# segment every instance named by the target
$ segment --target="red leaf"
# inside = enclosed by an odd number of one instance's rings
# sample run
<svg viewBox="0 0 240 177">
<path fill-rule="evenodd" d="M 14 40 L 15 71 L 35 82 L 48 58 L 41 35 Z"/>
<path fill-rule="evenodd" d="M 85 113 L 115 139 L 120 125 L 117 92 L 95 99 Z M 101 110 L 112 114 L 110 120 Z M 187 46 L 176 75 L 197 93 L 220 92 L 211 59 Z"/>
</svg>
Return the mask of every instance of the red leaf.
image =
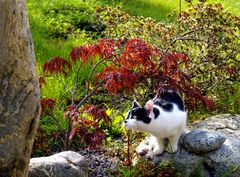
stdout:
<svg viewBox="0 0 240 177">
<path fill-rule="evenodd" d="M 98 76 L 98 79 L 106 79 L 106 81 L 104 85 L 104 88 L 110 92 L 116 94 L 118 90 L 120 90 L 124 92 L 128 92 L 135 88 L 135 85 L 136 87 L 138 81 L 137 74 L 132 71 L 128 68 L 124 67 L 120 67 L 118 68 L 115 66 L 108 66 L 110 67 L 106 67 Z"/>
<path fill-rule="evenodd" d="M 99 56 L 102 58 L 111 58 L 116 55 L 116 51 L 120 46 L 120 42 L 112 39 L 107 39 L 101 38 L 103 39 L 100 39 L 99 43 L 90 45 L 80 46 L 75 48 L 70 52 L 70 56 L 73 61 L 79 60 L 81 59 L 84 63 L 85 65 L 90 58 L 95 58 L 93 57 Z"/>
<path fill-rule="evenodd" d="M 58 57 L 55 57 L 50 60 L 45 62 L 43 67 L 43 71 L 46 72 L 48 72 L 52 74 L 55 73 L 55 74 L 62 73 L 66 74 L 66 73 L 72 69 L 72 67 L 71 62 L 70 62 L 63 58 L 56 56 Z"/>
<path fill-rule="evenodd" d="M 48 114 L 49 112 L 50 111 L 54 109 L 56 102 L 54 99 L 50 98 L 45 98 L 40 101 L 42 112 L 43 113 Z"/>
<path fill-rule="evenodd" d="M 90 46 L 78 46 L 80 47 L 76 47 L 72 49 L 70 53 L 70 58 L 71 56 L 72 61 L 76 62 L 76 60 L 78 60 L 82 59 L 84 62 L 85 63 L 87 62 L 89 55 L 89 49 L 92 47 Z"/>
</svg>

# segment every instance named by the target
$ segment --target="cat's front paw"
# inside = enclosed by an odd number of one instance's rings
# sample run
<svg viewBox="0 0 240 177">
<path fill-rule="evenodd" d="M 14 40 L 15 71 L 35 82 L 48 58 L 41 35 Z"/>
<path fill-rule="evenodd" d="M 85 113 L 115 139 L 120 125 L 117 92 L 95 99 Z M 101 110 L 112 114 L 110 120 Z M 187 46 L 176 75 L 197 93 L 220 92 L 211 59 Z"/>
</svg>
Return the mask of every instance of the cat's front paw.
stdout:
<svg viewBox="0 0 240 177">
<path fill-rule="evenodd" d="M 160 155 L 163 151 L 163 148 L 161 147 L 157 144 L 147 142 L 147 144 L 143 143 L 140 143 L 140 144 L 137 148 L 136 150 L 137 154 L 148 159 L 152 159 L 151 160 L 156 156 Z"/>
<path fill-rule="evenodd" d="M 140 150 L 142 151 L 137 152 L 138 155 L 143 156 L 144 156 L 148 153 L 149 149 L 145 148 L 145 149 Z"/>
<path fill-rule="evenodd" d="M 163 152 L 163 148 L 159 147 L 154 147 L 152 148 L 147 150 L 145 156 L 147 159 L 152 159 L 150 160 L 154 159 L 155 156 L 158 156 L 162 154 Z"/>
<path fill-rule="evenodd" d="M 155 156 L 152 150 L 149 150 L 145 156 L 146 158 L 152 160 L 154 157 Z"/>
<path fill-rule="evenodd" d="M 141 148 L 140 150 L 139 146 L 136 151 L 136 152 L 139 156 L 144 157 L 148 159 L 153 159 L 154 155 L 152 148 L 149 146 L 147 147 Z"/>
</svg>

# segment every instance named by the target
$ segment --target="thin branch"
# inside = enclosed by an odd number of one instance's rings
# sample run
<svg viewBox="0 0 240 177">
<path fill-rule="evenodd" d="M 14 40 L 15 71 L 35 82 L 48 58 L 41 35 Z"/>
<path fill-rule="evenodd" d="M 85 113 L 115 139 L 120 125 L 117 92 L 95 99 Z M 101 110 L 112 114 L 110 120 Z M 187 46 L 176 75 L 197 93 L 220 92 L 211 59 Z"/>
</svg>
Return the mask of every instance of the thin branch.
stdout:
<svg viewBox="0 0 240 177">
<path fill-rule="evenodd" d="M 192 31 L 188 31 L 184 33 L 179 36 L 174 38 L 170 44 L 171 47 L 176 41 L 181 40 L 189 40 L 200 41 L 204 41 L 204 40 L 193 38 L 188 38 L 184 37 L 187 36 L 187 35 L 195 32 L 199 30 L 190 30 Z M 170 47 L 166 49 L 165 52 L 166 54 L 170 48 Z"/>
<path fill-rule="evenodd" d="M 192 38 L 178 37 L 180 38 L 175 39 L 174 43 L 175 42 L 178 40 L 191 40 L 195 42 L 200 41 L 204 42 L 206 41 L 202 39 Z"/>
<path fill-rule="evenodd" d="M 78 77 L 80 70 L 81 66 L 82 68 L 83 63 L 82 62 L 78 68 L 77 73 L 76 71 L 75 78 L 74 87 L 71 94 L 72 96 L 72 105 L 74 105 L 74 99 L 77 87 Z"/>
<path fill-rule="evenodd" d="M 106 60 L 107 59 L 102 59 L 98 61 L 92 68 L 87 79 L 88 84 L 87 87 L 87 93 L 88 93 L 90 85 L 90 80 L 92 77 L 93 73 L 97 66 L 101 64 L 102 62 Z"/>
<path fill-rule="evenodd" d="M 79 107 L 90 97 L 94 94 L 97 89 L 107 80 L 105 79 L 102 80 L 102 81 L 98 83 L 90 93 L 86 95 L 85 96 L 77 105 L 75 109 L 74 108 L 73 112 L 76 112 Z"/>
<path fill-rule="evenodd" d="M 72 93 L 71 89 L 68 87 L 69 86 L 65 84 L 62 80 L 55 76 L 47 76 L 49 75 L 45 76 L 45 77 L 54 78 L 57 80 L 62 84 L 63 84 L 63 85 L 68 91 Z"/>
</svg>

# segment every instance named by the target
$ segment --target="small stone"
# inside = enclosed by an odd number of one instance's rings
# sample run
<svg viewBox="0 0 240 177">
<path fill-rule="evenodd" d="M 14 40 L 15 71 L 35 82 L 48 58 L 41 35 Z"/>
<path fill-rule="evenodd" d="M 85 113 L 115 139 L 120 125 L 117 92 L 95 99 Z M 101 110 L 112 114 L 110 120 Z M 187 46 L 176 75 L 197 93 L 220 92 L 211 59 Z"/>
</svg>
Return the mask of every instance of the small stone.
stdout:
<svg viewBox="0 0 240 177">
<path fill-rule="evenodd" d="M 99 166 L 100 164 L 99 160 L 96 160 L 94 163 L 95 166 Z"/>
<path fill-rule="evenodd" d="M 218 149 L 224 142 L 226 138 L 222 133 L 215 132 L 211 132 L 203 130 L 198 129 L 190 132 L 185 136 L 184 141 L 184 147 L 190 152 L 192 152 L 196 154 L 200 154 L 205 153 Z"/>
</svg>

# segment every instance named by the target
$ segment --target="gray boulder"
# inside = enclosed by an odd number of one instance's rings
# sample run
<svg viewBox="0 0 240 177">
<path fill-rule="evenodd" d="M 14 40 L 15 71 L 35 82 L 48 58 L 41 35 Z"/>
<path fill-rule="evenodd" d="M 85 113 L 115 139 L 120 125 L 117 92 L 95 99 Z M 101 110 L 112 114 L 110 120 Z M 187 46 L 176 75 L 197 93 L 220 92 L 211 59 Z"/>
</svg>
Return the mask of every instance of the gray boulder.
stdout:
<svg viewBox="0 0 240 177">
<path fill-rule="evenodd" d="M 240 116 L 236 115 L 225 114 L 225 115 L 212 116 L 200 122 L 188 126 L 189 130 L 187 130 L 187 133 L 192 131 L 192 133 L 182 135 L 179 142 L 179 148 L 177 152 L 172 154 L 165 152 L 160 155 L 155 157 L 153 161 L 157 164 L 164 160 L 173 161 L 181 171 L 184 177 L 194 176 L 205 177 L 219 177 L 223 176 L 234 177 L 240 177 Z M 196 138 L 200 138 L 199 132 L 203 133 L 207 133 L 204 140 L 204 136 L 200 137 L 203 138 L 199 144 L 195 142 L 192 144 L 190 149 L 186 142 L 192 141 L 192 137 L 188 137 L 185 135 L 197 135 Z M 213 136 L 212 140 L 207 139 L 208 135 Z M 198 148 L 197 152 L 191 148 L 194 147 Z M 147 143 L 144 147 L 146 151 Z M 143 144 L 145 140 L 141 143 Z"/>
<path fill-rule="evenodd" d="M 71 151 L 63 151 L 65 152 L 58 153 L 51 156 L 46 157 L 32 158 L 30 159 L 29 172 L 29 177 L 87 177 L 88 175 L 88 164 L 83 156 L 78 153 Z"/>
<path fill-rule="evenodd" d="M 183 143 L 185 148 L 190 152 L 197 154 L 202 154 L 208 152 L 212 152 L 210 151 L 217 150 L 223 144 L 226 138 L 224 134 L 217 132 L 213 132 L 207 131 L 205 130 L 197 129 L 188 133 L 184 138 L 184 139 Z"/>
</svg>

